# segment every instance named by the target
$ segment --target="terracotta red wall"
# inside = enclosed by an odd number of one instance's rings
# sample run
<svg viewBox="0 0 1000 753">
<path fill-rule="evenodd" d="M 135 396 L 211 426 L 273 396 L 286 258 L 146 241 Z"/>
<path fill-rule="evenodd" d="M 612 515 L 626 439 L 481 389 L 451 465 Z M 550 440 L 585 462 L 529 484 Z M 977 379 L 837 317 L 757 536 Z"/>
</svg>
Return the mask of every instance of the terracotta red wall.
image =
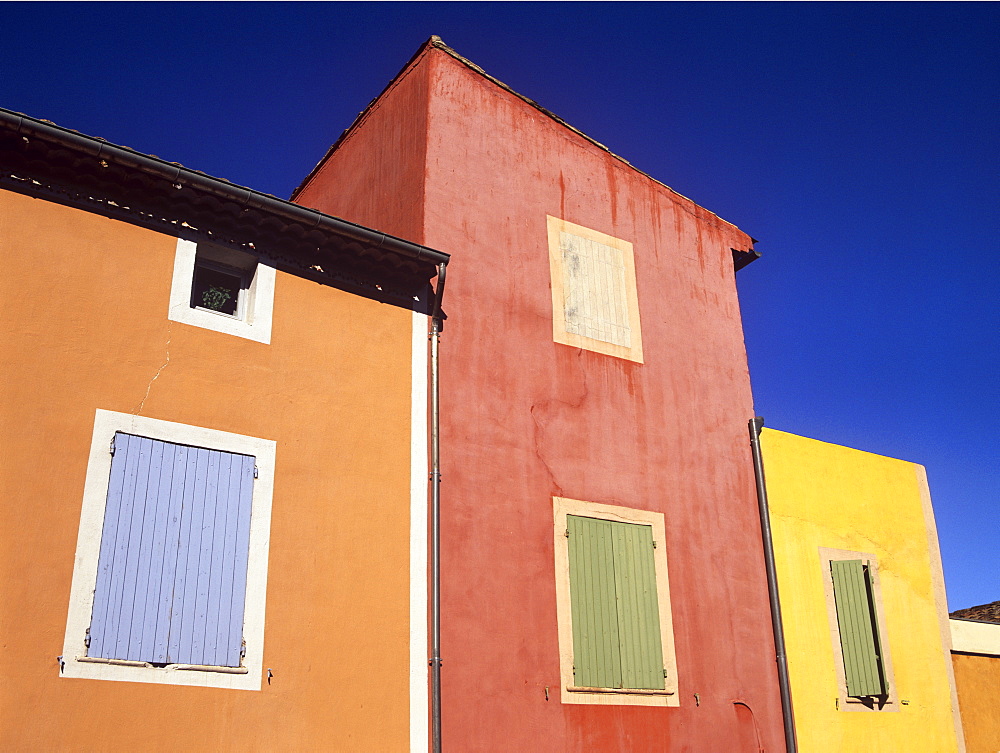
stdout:
<svg viewBox="0 0 1000 753">
<path fill-rule="evenodd" d="M 425 68 L 411 68 L 392 83 L 377 102 L 366 112 L 305 184 L 297 191 L 294 200 L 303 205 L 319 209 L 339 217 L 415 242 L 421 242 L 426 139 L 427 77 Z"/>
<path fill-rule="evenodd" d="M 747 428 L 753 410 L 730 248 L 748 249 L 748 236 L 621 162 L 438 49 L 429 48 L 415 65 L 429 77 L 425 183 L 403 188 L 424 196 L 423 243 L 451 253 L 445 308 L 449 315 L 442 341 L 443 724 L 445 746 L 453 750 L 757 751 L 755 725 L 765 750 L 782 750 L 781 716 Z M 664 512 L 679 682 L 680 708 L 563 705 L 560 700 L 552 519 L 553 495 Z M 638 364 L 553 343 L 546 213 L 634 243 L 645 364 Z M 328 185 L 321 209 L 333 212 L 371 206 L 374 187 L 354 184 L 363 196 L 333 196 L 346 188 L 337 162 L 329 162 L 317 178 Z M 419 139 L 411 135 L 375 145 L 378 159 L 414 160 Z M 395 132 L 378 118 L 399 117 L 384 106 L 361 126 L 375 139 Z M 362 139 L 344 141 L 340 166 L 365 156 L 350 153 Z M 347 218 L 385 227 L 376 212 Z M 387 196 L 386 222 L 394 217 L 393 199 Z"/>
</svg>

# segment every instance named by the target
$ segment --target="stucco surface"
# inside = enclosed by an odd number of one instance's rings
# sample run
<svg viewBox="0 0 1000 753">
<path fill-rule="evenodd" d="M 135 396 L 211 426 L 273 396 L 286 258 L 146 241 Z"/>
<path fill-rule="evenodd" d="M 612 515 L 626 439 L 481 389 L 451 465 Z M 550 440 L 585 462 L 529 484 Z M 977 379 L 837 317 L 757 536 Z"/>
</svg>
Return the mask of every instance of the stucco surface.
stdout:
<svg viewBox="0 0 1000 753">
<path fill-rule="evenodd" d="M 449 271 L 448 309 L 452 316 L 445 339 L 444 490 L 444 624 L 446 729 L 454 746 L 467 751 L 511 749 L 600 750 L 738 750 L 743 728 L 755 723 L 766 750 L 781 749 L 780 712 L 746 424 L 753 411 L 730 248 L 748 248 L 748 236 L 639 173 L 440 51 L 432 51 L 424 241 L 455 251 Z M 559 682 L 550 500 L 555 495 L 665 513 L 679 688 L 678 708 L 560 705 L 551 691 Z M 642 364 L 553 342 L 546 214 L 633 243 L 643 342 Z M 471 687 L 477 688 L 477 702 L 468 702 Z"/>
<path fill-rule="evenodd" d="M 923 470 L 918 465 L 764 428 L 761 437 L 798 739 L 802 751 L 861 753 L 871 751 L 921 751 L 941 753 L 958 749 L 949 672 L 948 638 L 942 635 L 942 616 L 947 614 L 943 589 L 935 578 L 937 543 L 928 533 Z M 897 703 L 878 711 L 848 711 L 838 705 L 835 645 L 830 629 L 820 548 L 867 553 L 876 557 L 887 634 L 881 638 L 889 646 Z"/>
<path fill-rule="evenodd" d="M 0 283 L 0 383 L 0 425 L 5 453 L 0 479 L 5 544 L 0 555 L 0 677 L 0 722 L 4 750 L 402 750 L 408 746 L 410 395 L 411 314 L 279 272 L 276 286 L 272 342 L 269 346 L 167 320 L 167 312 L 176 239 L 89 213 L 0 191 L 0 249 L 5 267 Z M 274 673 L 258 692 L 60 678 L 57 661 L 63 641 L 88 452 L 97 407 L 269 439 L 277 441 L 263 666 Z"/>
<path fill-rule="evenodd" d="M 422 68 L 411 68 L 397 78 L 336 144 L 336 149 L 327 155 L 308 181 L 297 190 L 294 199 L 297 203 L 415 242 L 422 242 L 424 173 L 426 153 L 427 91 L 427 71 Z M 331 124 L 331 133 L 337 133 L 344 124 Z"/>
<path fill-rule="evenodd" d="M 952 658 L 960 708 L 968 753 L 996 753 L 1000 748 L 1000 705 L 996 702 L 1000 689 L 1000 656 L 953 654 Z"/>
</svg>

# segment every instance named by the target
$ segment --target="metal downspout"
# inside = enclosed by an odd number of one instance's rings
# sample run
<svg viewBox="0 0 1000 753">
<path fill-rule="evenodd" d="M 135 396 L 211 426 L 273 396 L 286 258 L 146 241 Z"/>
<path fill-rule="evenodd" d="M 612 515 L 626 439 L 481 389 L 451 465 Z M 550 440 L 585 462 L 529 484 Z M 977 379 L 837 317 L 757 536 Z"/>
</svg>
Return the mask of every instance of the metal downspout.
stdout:
<svg viewBox="0 0 1000 753">
<path fill-rule="evenodd" d="M 763 543 L 768 588 L 783 718 L 784 734 L 787 753 L 797 753 L 797 744 L 790 691 L 786 652 L 780 606 L 766 488 L 759 436 L 764 424 L 763 417 L 755 417 L 749 421 L 750 442 L 752 451 Z"/>
<path fill-rule="evenodd" d="M 441 305 L 445 285 L 446 265 L 442 262 L 438 267 L 438 278 L 429 339 L 430 349 L 430 403 L 431 463 L 430 483 L 431 487 L 431 543 L 431 657 L 429 662 L 431 669 L 431 741 L 433 753 L 441 753 L 441 664 L 440 627 L 441 621 L 440 598 L 440 416 L 439 399 L 439 341 L 442 328 Z"/>
</svg>

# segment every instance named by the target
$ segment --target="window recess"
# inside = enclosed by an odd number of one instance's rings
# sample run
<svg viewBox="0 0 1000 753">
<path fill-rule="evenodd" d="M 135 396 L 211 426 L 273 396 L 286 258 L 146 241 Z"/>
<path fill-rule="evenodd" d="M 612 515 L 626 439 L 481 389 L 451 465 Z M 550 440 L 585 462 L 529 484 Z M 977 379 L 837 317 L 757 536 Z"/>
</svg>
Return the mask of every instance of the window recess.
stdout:
<svg viewBox="0 0 1000 753">
<path fill-rule="evenodd" d="M 562 703 L 677 706 L 677 676 L 670 605 L 663 517 L 661 513 L 554 497 L 556 584 Z"/>
<path fill-rule="evenodd" d="M 272 323 L 274 290 L 276 270 L 248 253 L 206 243 L 178 239 L 171 285 L 168 318 L 174 321 L 267 344 L 270 340 Z"/>
<path fill-rule="evenodd" d="M 250 282 L 253 276 L 251 270 L 241 269 L 212 262 L 199 256 L 196 260 L 193 277 L 191 307 L 209 311 L 241 320 L 245 320 L 248 301 Z"/>
<path fill-rule="evenodd" d="M 61 677 L 256 690 L 261 689 L 269 532 L 276 443 L 271 440 L 99 409 L 96 413 L 84 492 L 60 671 Z"/>
<path fill-rule="evenodd" d="M 882 602 L 877 560 L 873 554 L 845 550 L 820 548 L 820 558 L 823 568 L 829 624 L 835 667 L 837 696 L 835 707 L 842 711 L 895 711 L 899 708 L 886 629 L 885 615 Z"/>
</svg>

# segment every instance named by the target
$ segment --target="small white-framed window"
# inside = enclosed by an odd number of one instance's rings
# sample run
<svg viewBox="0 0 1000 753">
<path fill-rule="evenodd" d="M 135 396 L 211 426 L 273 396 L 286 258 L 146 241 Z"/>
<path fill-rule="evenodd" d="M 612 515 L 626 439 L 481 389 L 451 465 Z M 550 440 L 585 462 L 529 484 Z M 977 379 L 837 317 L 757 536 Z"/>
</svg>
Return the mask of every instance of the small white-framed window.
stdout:
<svg viewBox="0 0 1000 753">
<path fill-rule="evenodd" d="M 276 445 L 273 441 L 104 410 L 97 410 L 84 494 L 60 673 L 66 677 L 260 690 L 261 684 L 269 529 Z"/>
<path fill-rule="evenodd" d="M 562 703 L 575 704 L 679 706 L 678 681 L 670 602 L 664 518 L 662 513 L 563 498 L 553 497 L 556 589 Z"/>
<path fill-rule="evenodd" d="M 172 280 L 168 319 L 211 330 L 245 338 L 266 344 L 270 342 L 274 291 L 276 273 L 274 268 L 260 262 L 253 255 L 220 246 L 178 239 Z"/>
</svg>

